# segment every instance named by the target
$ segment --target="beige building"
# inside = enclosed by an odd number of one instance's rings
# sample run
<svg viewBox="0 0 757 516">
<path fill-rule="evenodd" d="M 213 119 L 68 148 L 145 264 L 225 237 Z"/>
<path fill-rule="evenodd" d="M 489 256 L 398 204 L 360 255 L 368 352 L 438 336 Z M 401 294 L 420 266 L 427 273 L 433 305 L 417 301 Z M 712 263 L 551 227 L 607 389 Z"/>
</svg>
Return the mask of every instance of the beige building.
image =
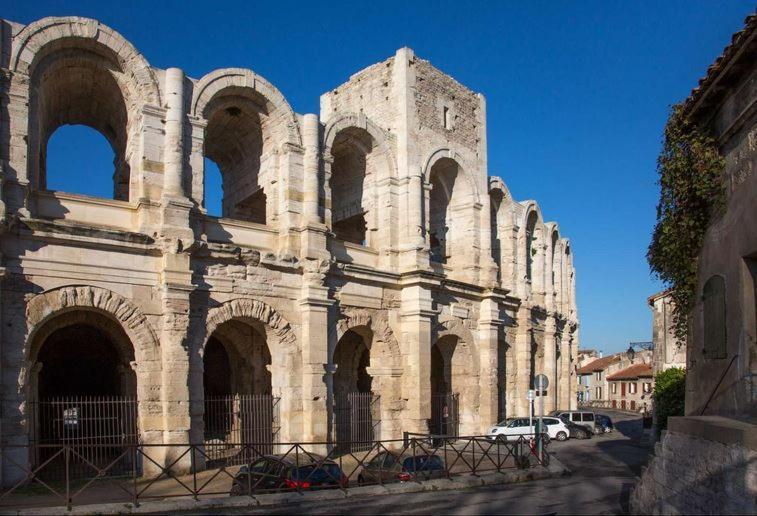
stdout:
<svg viewBox="0 0 757 516">
<path fill-rule="evenodd" d="M 480 433 L 496 419 L 527 413 L 526 394 L 536 373 L 551 378 L 546 408 L 575 406 L 575 357 L 578 343 L 573 250 L 555 222 L 546 222 L 536 201 L 517 201 L 487 166 L 486 100 L 404 48 L 321 96 L 321 114 L 296 114 L 276 87 L 250 69 L 227 68 L 192 79 L 177 68 L 157 69 L 116 31 L 93 19 L 44 18 L 26 26 L 5 20 L 0 23 L 2 50 L 0 141 L 2 248 L 2 443 L 33 444 L 52 437 L 43 425 L 46 416 L 79 422 L 87 406 L 81 403 L 54 417 L 44 412 L 51 397 L 95 396 L 119 401 L 133 417 L 127 434 L 146 443 L 206 443 L 208 447 L 266 435 L 279 441 L 336 442 L 355 402 L 372 404 L 368 438 L 398 438 L 402 431 Z M 83 124 L 102 132 L 114 150 L 112 200 L 46 189 L 46 145 L 52 133 L 64 124 Z M 217 163 L 223 179 L 223 217 L 209 217 L 204 206 L 204 159 Z M 263 419 L 264 431 L 245 425 L 251 416 Z M 18 450 L 15 460 L 36 462 L 39 458 Z M 6 480 L 17 473 L 4 461 Z"/>
<path fill-rule="evenodd" d="M 636 364 L 649 364 L 652 357 L 652 350 L 641 349 L 631 358 L 625 353 L 616 353 L 590 361 L 578 369 L 577 373 L 587 395 L 582 401 L 583 405 L 602 408 L 622 408 L 619 403 L 612 404 L 613 399 L 619 399 L 612 396 L 612 385 L 610 378 L 615 374 Z"/>
<path fill-rule="evenodd" d="M 653 315 L 653 347 L 652 366 L 654 374 L 674 367 L 686 369 L 686 343 L 679 340 L 675 335 L 673 323 L 673 302 L 666 290 L 652 296 L 647 300 Z"/>
<path fill-rule="evenodd" d="M 628 366 L 607 376 L 609 407 L 624 410 L 646 412 L 650 411 L 653 405 L 652 397 L 654 382 L 652 367 L 649 363 L 640 362 Z"/>
<path fill-rule="evenodd" d="M 723 179 L 726 195 L 725 206 L 714 215 L 707 229 L 698 259 L 697 293 L 691 316 L 686 354 L 686 417 L 669 417 L 667 432 L 656 446 L 655 454 L 631 498 L 631 510 L 641 514 L 757 514 L 757 347 L 757 187 L 757 15 L 752 14 L 745 20 L 745 27 L 731 37 L 731 42 L 711 66 L 684 104 L 684 113 L 715 139 L 726 164 Z"/>
</svg>

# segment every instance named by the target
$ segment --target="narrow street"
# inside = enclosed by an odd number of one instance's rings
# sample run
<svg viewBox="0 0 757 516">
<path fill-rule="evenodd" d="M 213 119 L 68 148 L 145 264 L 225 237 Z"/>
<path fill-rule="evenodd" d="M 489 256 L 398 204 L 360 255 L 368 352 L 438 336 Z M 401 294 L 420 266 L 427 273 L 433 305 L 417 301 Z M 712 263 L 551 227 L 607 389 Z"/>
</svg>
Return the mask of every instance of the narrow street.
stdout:
<svg viewBox="0 0 757 516">
<path fill-rule="evenodd" d="M 390 495 L 379 498 L 371 497 L 302 504 L 290 504 L 278 507 L 224 509 L 223 513 L 287 514 L 296 513 L 321 514 L 572 514 L 618 514 L 627 512 L 629 495 L 642 466 L 647 460 L 648 448 L 641 443 L 642 429 L 640 416 L 605 410 L 601 410 L 614 420 L 615 432 L 587 440 L 570 440 L 562 443 L 554 442 L 550 444 L 550 452 L 574 472 L 572 476 L 525 483 L 486 487 L 457 491 L 443 491 Z"/>
</svg>

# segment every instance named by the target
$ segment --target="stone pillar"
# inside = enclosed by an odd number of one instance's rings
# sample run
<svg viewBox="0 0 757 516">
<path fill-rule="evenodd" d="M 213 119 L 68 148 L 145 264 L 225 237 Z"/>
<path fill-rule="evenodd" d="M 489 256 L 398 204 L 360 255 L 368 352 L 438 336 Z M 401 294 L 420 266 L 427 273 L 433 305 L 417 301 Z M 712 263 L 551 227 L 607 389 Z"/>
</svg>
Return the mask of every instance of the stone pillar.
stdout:
<svg viewBox="0 0 757 516">
<path fill-rule="evenodd" d="M 408 400 L 404 427 L 406 431 L 421 432 L 428 432 L 428 421 L 431 416 L 431 406 L 430 402 L 431 394 L 430 370 L 431 354 L 431 321 L 434 314 L 431 302 L 431 292 L 422 285 L 417 283 L 403 287 L 401 295 L 401 329 L 402 337 L 400 341 L 402 353 L 405 358 L 403 381 L 403 390 Z"/>
<path fill-rule="evenodd" d="M 329 404 L 333 402 L 329 397 L 330 391 L 328 387 L 329 373 L 334 373 L 328 369 L 329 359 L 329 340 L 334 338 L 333 332 L 329 332 L 329 310 L 333 302 L 328 296 L 328 289 L 323 284 L 329 265 L 328 260 L 308 260 L 305 266 L 301 296 L 299 303 L 301 311 L 302 369 L 302 435 L 290 437 L 305 442 L 327 442 L 329 434 Z M 325 447 L 315 451 L 326 452 Z"/>
<path fill-rule="evenodd" d="M 529 403 L 526 398 L 530 385 L 530 370 L 532 327 L 530 315 L 530 308 L 522 306 L 518 309 L 517 318 L 517 326 L 514 346 L 515 350 L 514 354 L 516 375 L 515 402 L 515 413 L 511 415 L 517 417 L 526 417 L 529 413 Z"/>
<path fill-rule="evenodd" d="M 192 273 L 189 265 L 190 256 L 185 253 L 166 252 L 163 257 L 161 281 L 162 287 L 162 300 L 163 326 L 160 335 L 160 344 L 162 363 L 162 382 L 161 397 L 163 405 L 163 443 L 170 444 L 199 443 L 202 437 L 198 428 L 192 428 L 190 381 L 190 345 L 188 338 L 190 303 L 190 294 L 194 288 L 191 282 Z M 179 447 L 165 447 L 164 464 L 170 464 L 186 450 Z M 190 471 L 191 459 L 188 453 L 178 461 L 171 469 L 178 473 Z"/>
<path fill-rule="evenodd" d="M 303 162 L 302 207 L 303 220 L 307 223 L 317 223 L 321 222 L 319 211 L 319 123 L 318 116 L 314 114 L 307 114 L 303 116 L 303 127 L 302 136 L 304 149 Z"/>
<path fill-rule="evenodd" d="M 568 376 L 569 380 L 569 385 L 568 394 L 570 399 L 569 404 L 571 410 L 576 410 L 578 405 L 577 400 L 577 389 L 578 391 L 576 368 L 575 368 L 578 345 L 578 337 L 576 328 L 572 326 L 570 333 L 569 347 L 568 366 L 569 372 Z"/>
<path fill-rule="evenodd" d="M 559 392 L 558 401 L 559 409 L 566 410 L 570 408 L 570 377 L 570 337 L 568 328 L 566 327 L 562 334 L 560 345 L 561 350 L 559 366 L 561 370 L 561 374 L 560 376 L 561 382 Z"/>
<path fill-rule="evenodd" d="M 543 372 L 549 380 L 549 384 L 544 402 L 545 412 L 548 413 L 557 408 L 555 405 L 555 394 L 559 388 L 557 381 L 557 370 L 555 340 L 555 321 L 553 316 L 548 316 L 545 322 L 545 326 L 543 338 L 544 359 Z"/>
<path fill-rule="evenodd" d="M 184 72 L 178 68 L 168 68 L 165 72 L 165 86 L 166 108 L 164 158 L 165 165 L 163 197 L 178 198 L 184 197 L 182 182 L 182 175 L 184 155 L 183 151 L 184 103 Z"/>
<path fill-rule="evenodd" d="M 481 300 L 480 317 L 478 323 L 480 375 L 479 420 L 476 435 L 486 431 L 487 427 L 497 422 L 499 398 L 498 380 L 499 354 L 498 350 L 501 328 L 503 322 L 499 316 L 499 306 L 497 300 L 490 297 Z"/>
</svg>

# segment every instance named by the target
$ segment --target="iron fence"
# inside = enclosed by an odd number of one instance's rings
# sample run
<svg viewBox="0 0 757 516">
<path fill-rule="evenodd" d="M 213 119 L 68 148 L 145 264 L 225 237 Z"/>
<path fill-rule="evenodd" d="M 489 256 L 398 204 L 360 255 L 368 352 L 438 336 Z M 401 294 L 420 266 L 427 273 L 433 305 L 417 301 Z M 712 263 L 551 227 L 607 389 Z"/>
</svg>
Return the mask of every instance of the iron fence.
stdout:
<svg viewBox="0 0 757 516">
<path fill-rule="evenodd" d="M 138 443 L 139 438 L 137 424 L 137 399 L 118 396 L 69 396 L 42 399 L 30 403 L 30 453 L 29 458 L 33 465 L 46 464 L 45 473 L 51 478 L 62 478 L 64 467 L 73 478 L 87 474 L 88 463 L 103 467 L 109 464 L 108 473 L 114 475 L 124 474 L 133 468 L 131 457 L 121 455 L 124 448 Z M 62 445 L 71 449 L 70 464 L 64 464 L 64 457 L 56 452 L 55 445 Z"/>
<path fill-rule="evenodd" d="M 405 434 L 403 439 L 371 442 L 363 451 L 343 453 L 327 452 L 330 443 L 280 443 L 273 446 L 274 454 L 270 454 L 271 443 L 235 443 L 247 457 L 259 457 L 251 463 L 240 466 L 223 466 L 213 470 L 203 470 L 198 466 L 210 460 L 205 444 L 129 444 L 122 446 L 120 455 L 104 466 L 86 460 L 93 449 L 106 446 L 93 444 L 87 446 L 88 453 L 82 453 L 82 447 L 70 444 L 42 445 L 50 459 L 29 469 L 19 459 L 29 446 L 1 446 L 0 453 L 7 474 L 17 468 L 16 482 L 0 490 L 0 507 L 11 508 L 83 505 L 89 503 L 130 503 L 137 507 L 146 500 L 190 497 L 196 500 L 226 496 L 250 496 L 274 492 L 301 492 L 313 489 L 349 489 L 357 486 L 403 482 L 419 482 L 427 479 L 500 472 L 510 469 L 549 465 L 545 441 L 541 455 L 537 450 L 539 436 L 519 436 L 511 442 L 501 438 L 448 436 L 440 440 L 429 434 Z M 45 471 L 58 456 L 66 467 L 63 481 L 51 482 L 46 479 Z M 74 457 L 79 457 L 89 470 L 87 477 L 76 480 L 70 475 Z M 121 477 L 111 477 L 111 472 L 120 459 L 129 458 L 132 469 Z M 141 462 L 145 465 L 143 472 L 134 466 Z"/>
<path fill-rule="evenodd" d="M 336 395 L 334 406 L 335 448 L 337 453 L 344 453 L 362 451 L 371 445 L 379 433 L 380 417 L 380 397 L 372 393 L 351 392 Z"/>
<path fill-rule="evenodd" d="M 204 442 L 207 467 L 213 467 L 245 464 L 255 457 L 249 454 L 252 450 L 238 443 L 268 443 L 255 449 L 262 453 L 272 453 L 272 447 L 279 439 L 280 424 L 279 413 L 280 398 L 269 395 L 231 395 L 227 396 L 213 396 L 204 398 Z"/>
</svg>

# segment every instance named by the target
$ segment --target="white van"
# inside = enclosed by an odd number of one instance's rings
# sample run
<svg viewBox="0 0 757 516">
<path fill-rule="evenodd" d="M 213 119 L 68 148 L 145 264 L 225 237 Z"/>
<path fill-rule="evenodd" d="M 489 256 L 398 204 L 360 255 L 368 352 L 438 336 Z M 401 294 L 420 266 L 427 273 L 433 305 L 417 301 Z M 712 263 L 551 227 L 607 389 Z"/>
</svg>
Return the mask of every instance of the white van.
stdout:
<svg viewBox="0 0 757 516">
<path fill-rule="evenodd" d="M 560 411 L 555 415 L 564 421 L 569 421 L 578 425 L 584 426 L 590 429 L 592 433 L 596 434 L 595 415 L 593 412 L 585 411 Z"/>
</svg>

